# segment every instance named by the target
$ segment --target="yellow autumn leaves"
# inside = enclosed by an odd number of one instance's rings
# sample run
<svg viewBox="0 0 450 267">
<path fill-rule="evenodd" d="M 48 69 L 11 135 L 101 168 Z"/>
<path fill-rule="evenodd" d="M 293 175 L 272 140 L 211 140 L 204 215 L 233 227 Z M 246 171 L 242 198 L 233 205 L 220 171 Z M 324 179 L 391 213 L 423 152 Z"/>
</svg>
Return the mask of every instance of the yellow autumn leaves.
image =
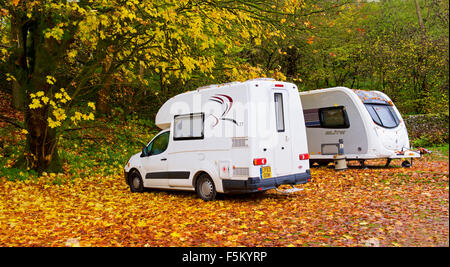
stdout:
<svg viewBox="0 0 450 267">
<path fill-rule="evenodd" d="M 49 128 L 54 128 L 62 125 L 68 117 L 66 110 L 64 106 L 73 99 L 69 95 L 64 88 L 60 88 L 55 94 L 51 95 L 46 95 L 43 91 L 39 91 L 35 93 L 30 94 L 31 103 L 29 105 L 29 109 L 36 109 L 41 108 L 48 107 L 50 112 L 48 114 L 47 120 Z M 76 110 L 74 113 L 70 118 L 70 119 L 75 126 L 78 122 L 84 120 L 94 120 L 95 117 L 92 111 L 95 111 L 95 104 L 92 102 L 88 102 L 88 106 L 91 111 L 87 113 L 82 113 Z M 46 82 L 52 86 L 56 81 L 55 77 L 50 76 L 46 76 Z"/>
</svg>

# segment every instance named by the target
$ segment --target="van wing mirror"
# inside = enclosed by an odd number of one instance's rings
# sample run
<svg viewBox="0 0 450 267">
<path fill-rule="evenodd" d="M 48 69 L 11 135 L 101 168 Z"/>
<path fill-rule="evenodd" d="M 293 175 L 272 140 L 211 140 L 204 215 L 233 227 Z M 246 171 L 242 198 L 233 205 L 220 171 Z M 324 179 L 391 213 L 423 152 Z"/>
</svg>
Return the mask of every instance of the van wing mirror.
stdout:
<svg viewBox="0 0 450 267">
<path fill-rule="evenodd" d="M 148 150 L 147 146 L 144 146 L 142 150 L 141 157 L 147 157 L 148 155 Z"/>
</svg>

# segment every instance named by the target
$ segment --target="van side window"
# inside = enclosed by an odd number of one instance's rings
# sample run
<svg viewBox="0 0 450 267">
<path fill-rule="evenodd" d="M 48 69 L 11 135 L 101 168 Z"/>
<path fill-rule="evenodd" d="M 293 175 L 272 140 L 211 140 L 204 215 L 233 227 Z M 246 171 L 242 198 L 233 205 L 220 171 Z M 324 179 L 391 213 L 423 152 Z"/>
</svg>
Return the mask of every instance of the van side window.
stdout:
<svg viewBox="0 0 450 267">
<path fill-rule="evenodd" d="M 169 142 L 169 138 L 170 132 L 168 131 L 166 132 L 165 132 L 156 137 L 149 146 L 150 150 L 150 156 L 157 155 L 163 153 L 167 148 Z"/>
<path fill-rule="evenodd" d="M 309 128 L 349 128 L 350 125 L 347 113 L 344 106 L 339 106 L 335 107 L 328 107 L 316 109 L 307 109 L 303 111 L 304 113 L 305 125 Z"/>
<path fill-rule="evenodd" d="M 276 120 L 276 127 L 278 132 L 283 132 L 285 131 L 284 118 L 283 96 L 282 94 L 283 93 L 274 93 L 275 110 Z"/>
<path fill-rule="evenodd" d="M 176 141 L 181 140 L 204 139 L 204 113 L 190 113 L 192 114 L 175 115 L 174 118 L 173 140 Z"/>
</svg>

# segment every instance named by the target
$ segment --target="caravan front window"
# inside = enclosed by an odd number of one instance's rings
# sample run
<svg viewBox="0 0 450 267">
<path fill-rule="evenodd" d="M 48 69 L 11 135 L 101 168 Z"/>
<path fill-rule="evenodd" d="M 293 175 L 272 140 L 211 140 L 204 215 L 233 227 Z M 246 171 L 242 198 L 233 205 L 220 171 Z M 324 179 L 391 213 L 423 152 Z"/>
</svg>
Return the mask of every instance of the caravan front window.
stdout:
<svg viewBox="0 0 450 267">
<path fill-rule="evenodd" d="M 400 122 L 392 106 L 388 105 L 376 104 L 365 104 L 366 108 L 371 116 L 373 120 L 376 124 L 386 128 L 394 128 L 398 126 Z"/>
</svg>

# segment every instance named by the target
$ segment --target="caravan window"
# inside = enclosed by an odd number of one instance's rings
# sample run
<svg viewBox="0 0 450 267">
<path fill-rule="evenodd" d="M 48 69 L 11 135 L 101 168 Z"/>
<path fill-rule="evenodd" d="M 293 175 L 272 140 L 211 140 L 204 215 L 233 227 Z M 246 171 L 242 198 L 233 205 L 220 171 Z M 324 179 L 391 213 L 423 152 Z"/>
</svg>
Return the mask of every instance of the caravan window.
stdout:
<svg viewBox="0 0 450 267">
<path fill-rule="evenodd" d="M 285 131 L 284 118 L 283 101 L 283 97 L 282 93 L 275 93 L 274 95 L 275 107 L 276 123 L 277 131 L 279 132 L 283 132 Z"/>
<path fill-rule="evenodd" d="M 204 139 L 204 113 L 193 113 L 191 114 L 178 115 L 174 116 L 174 133 L 173 138 L 175 141 L 179 140 Z"/>
<path fill-rule="evenodd" d="M 400 122 L 392 106 L 388 105 L 374 104 L 365 104 L 366 108 L 368 111 L 373 120 L 376 124 L 386 128 L 394 128 L 398 126 Z"/>
<path fill-rule="evenodd" d="M 339 107 L 334 107 L 320 108 L 319 110 L 319 114 L 320 124 L 322 128 L 349 128 L 350 124 L 349 125 L 349 120 L 344 106 L 337 106 Z"/>
</svg>

